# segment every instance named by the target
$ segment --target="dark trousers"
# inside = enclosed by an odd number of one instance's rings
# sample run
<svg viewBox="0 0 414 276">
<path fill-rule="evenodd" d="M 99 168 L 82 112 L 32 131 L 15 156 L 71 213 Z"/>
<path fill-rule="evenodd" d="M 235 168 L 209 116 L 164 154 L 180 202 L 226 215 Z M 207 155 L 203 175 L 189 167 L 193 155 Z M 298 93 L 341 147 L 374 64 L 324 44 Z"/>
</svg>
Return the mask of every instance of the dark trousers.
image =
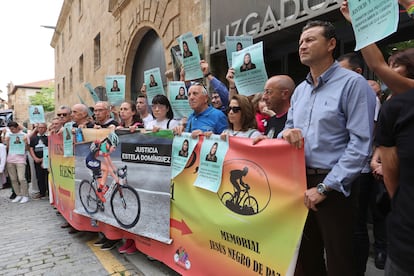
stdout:
<svg viewBox="0 0 414 276">
<path fill-rule="evenodd" d="M 38 187 L 40 192 L 40 196 L 45 196 L 48 189 L 48 170 L 41 167 L 41 164 L 43 163 L 36 163 L 35 161 L 35 170 L 37 179 Z"/>
<path fill-rule="evenodd" d="M 376 254 L 383 253 L 387 254 L 387 233 L 386 229 L 387 229 L 386 223 L 387 217 L 391 209 L 390 200 L 389 196 L 387 192 L 384 184 L 382 180 L 375 180 L 374 182 L 377 188 L 376 193 L 376 200 L 374 204 L 372 213 L 373 219 L 374 248 Z"/>
<path fill-rule="evenodd" d="M 341 192 L 331 191 L 328 195 L 325 200 L 320 203 L 316 206 L 318 211 L 309 210 L 308 216 L 306 220 L 299 252 L 295 275 L 318 276 L 330 275 L 335 276 L 350 276 L 355 275 L 353 260 L 353 243 L 354 215 L 355 205 L 353 193 L 347 198 Z M 323 181 L 326 175 L 307 175 L 307 182 L 308 189 Z M 326 269 L 324 255 L 326 252 L 326 261 L 327 267 Z"/>
<path fill-rule="evenodd" d="M 357 201 L 356 220 L 354 234 L 354 249 L 355 263 L 357 275 L 364 275 L 366 270 L 366 265 L 369 255 L 369 251 L 370 243 L 369 239 L 367 226 L 368 216 L 368 211 L 375 201 L 375 192 L 374 179 L 372 173 L 364 173 L 359 176 L 358 180 L 354 182 L 357 199 Z"/>
<path fill-rule="evenodd" d="M 370 244 L 367 227 L 369 210 L 371 211 L 373 222 L 373 226 L 375 242 L 374 241 L 375 253 L 386 253 L 386 223 L 385 225 L 386 212 L 384 215 L 377 204 L 377 195 L 381 194 L 381 199 L 382 201 L 383 192 L 380 188 L 380 183 L 376 181 L 371 173 L 362 173 L 354 184 L 355 186 L 354 192 L 358 199 L 357 202 L 358 203 L 356 216 L 357 216 L 354 233 L 354 249 L 355 263 L 357 275 L 362 276 L 365 274 L 367 261 L 369 256 L 369 252 Z"/>
<path fill-rule="evenodd" d="M 379 207 L 378 203 L 382 204 L 382 202 L 378 202 L 378 200 L 383 201 L 383 196 L 388 197 L 381 188 L 381 183 L 377 181 L 371 173 L 362 173 L 354 184 L 356 184 L 355 191 L 358 198 L 357 217 L 355 226 L 354 237 L 355 263 L 357 275 L 361 276 L 365 275 L 366 267 L 369 255 L 369 250 L 370 244 L 367 225 L 369 211 L 371 211 L 373 221 L 374 239 L 375 239 L 374 243 L 375 253 L 382 253 L 386 254 L 387 250 L 386 217 L 388 211 L 383 212 Z M 386 205 L 390 204 L 388 200 L 385 204 Z"/>
</svg>

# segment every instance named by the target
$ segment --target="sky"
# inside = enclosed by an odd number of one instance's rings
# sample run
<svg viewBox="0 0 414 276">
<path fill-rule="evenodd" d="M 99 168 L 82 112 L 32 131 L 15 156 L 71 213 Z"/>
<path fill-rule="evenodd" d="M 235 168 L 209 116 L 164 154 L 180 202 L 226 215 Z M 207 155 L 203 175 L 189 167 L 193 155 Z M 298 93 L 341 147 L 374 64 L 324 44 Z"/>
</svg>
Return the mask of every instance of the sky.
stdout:
<svg viewBox="0 0 414 276">
<path fill-rule="evenodd" d="M 54 50 L 50 45 L 55 30 L 41 27 L 41 25 L 50 26 L 55 26 L 64 0 L 7 0 L 1 1 L 0 18 L 0 82 L 1 98 L 7 99 L 7 85 L 10 81 L 15 85 L 30 83 L 54 78 Z"/>
</svg>

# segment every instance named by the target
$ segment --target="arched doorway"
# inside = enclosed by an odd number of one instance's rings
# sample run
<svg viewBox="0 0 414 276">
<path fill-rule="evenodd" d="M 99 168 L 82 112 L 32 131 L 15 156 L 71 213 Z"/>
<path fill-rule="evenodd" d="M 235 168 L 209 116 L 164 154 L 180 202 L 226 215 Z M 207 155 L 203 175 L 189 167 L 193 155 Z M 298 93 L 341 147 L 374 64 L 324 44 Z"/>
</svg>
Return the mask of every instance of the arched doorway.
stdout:
<svg viewBox="0 0 414 276">
<path fill-rule="evenodd" d="M 164 49 L 162 41 L 155 31 L 151 28 L 142 38 L 136 51 L 133 63 L 131 78 L 131 100 L 135 100 L 144 81 L 144 71 L 157 67 L 161 68 L 160 69 L 161 75 L 163 82 L 164 87 L 167 82 L 166 78 L 164 74 L 166 70 L 166 63 L 164 53 Z"/>
</svg>

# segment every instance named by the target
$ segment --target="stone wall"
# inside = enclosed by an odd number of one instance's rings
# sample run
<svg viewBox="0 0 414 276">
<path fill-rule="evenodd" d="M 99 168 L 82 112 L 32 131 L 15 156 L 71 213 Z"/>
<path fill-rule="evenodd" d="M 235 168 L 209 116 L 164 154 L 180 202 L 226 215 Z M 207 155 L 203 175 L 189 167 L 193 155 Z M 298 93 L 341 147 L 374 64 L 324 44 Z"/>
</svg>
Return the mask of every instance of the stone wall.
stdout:
<svg viewBox="0 0 414 276">
<path fill-rule="evenodd" d="M 203 34 L 206 49 L 208 49 L 209 6 L 207 0 L 110 0 L 106 1 L 98 0 L 65 0 L 62 9 L 51 44 L 55 51 L 55 72 L 56 106 L 63 104 L 72 105 L 80 101 L 78 95 L 89 105 L 93 104 L 92 99 L 84 86 L 85 82 L 91 83 L 93 87 L 105 86 L 105 75 L 125 74 L 128 79 L 131 75 L 135 54 L 142 38 L 149 29 L 153 29 L 163 42 L 164 52 L 159 54 L 164 54 L 166 62 L 167 71 L 172 70 L 170 48 L 177 44 L 176 39 L 179 35 L 190 31 L 195 35 Z M 94 38 L 100 34 L 101 48 L 101 66 L 95 67 L 94 63 Z M 79 75 L 80 69 L 80 58 L 83 54 L 83 82 Z M 127 82 L 126 91 L 130 91 L 129 83 Z M 127 99 L 131 96 L 126 94 Z"/>
</svg>

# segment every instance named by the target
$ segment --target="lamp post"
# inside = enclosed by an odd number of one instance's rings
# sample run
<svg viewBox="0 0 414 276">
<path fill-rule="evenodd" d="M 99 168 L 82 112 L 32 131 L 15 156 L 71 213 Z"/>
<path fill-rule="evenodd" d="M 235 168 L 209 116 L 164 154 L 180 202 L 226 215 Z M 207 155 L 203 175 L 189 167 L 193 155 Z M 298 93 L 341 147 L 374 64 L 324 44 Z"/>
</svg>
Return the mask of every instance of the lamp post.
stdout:
<svg viewBox="0 0 414 276">
<path fill-rule="evenodd" d="M 39 26 L 43 28 L 51 29 L 55 30 L 56 28 L 56 26 L 42 25 Z"/>
</svg>

